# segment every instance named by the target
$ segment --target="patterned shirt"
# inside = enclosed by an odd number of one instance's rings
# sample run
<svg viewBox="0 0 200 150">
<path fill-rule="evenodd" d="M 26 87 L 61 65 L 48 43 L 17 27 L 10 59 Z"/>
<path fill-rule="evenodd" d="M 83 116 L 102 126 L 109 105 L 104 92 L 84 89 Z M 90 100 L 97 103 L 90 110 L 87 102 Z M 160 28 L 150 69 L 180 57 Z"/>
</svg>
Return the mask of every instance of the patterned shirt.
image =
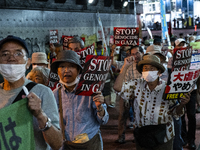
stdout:
<svg viewBox="0 0 200 150">
<path fill-rule="evenodd" d="M 135 127 L 140 127 L 148 125 L 168 124 L 167 125 L 166 129 L 167 127 L 166 133 L 165 142 L 169 141 L 175 134 L 174 135 L 174 130 L 173 117 L 177 119 L 182 115 L 184 111 L 183 110 L 181 115 L 177 115 L 176 112 L 176 108 L 179 104 L 177 100 L 171 100 L 166 101 L 162 99 L 163 93 L 165 89 L 165 85 L 166 86 L 164 81 L 160 79 L 159 81 L 159 85 L 157 85 L 153 91 L 150 90 L 148 86 L 146 81 L 143 79 L 135 79 L 124 83 L 122 89 L 120 93 L 122 98 L 128 100 L 134 99 L 134 113 L 135 117 L 134 124 Z"/>
<path fill-rule="evenodd" d="M 127 82 L 131 80 L 141 78 L 142 76 L 142 74 L 138 72 L 138 70 L 136 68 L 136 63 L 134 63 L 130 66 L 129 67 L 126 72 L 125 78 L 125 82 Z"/>
</svg>

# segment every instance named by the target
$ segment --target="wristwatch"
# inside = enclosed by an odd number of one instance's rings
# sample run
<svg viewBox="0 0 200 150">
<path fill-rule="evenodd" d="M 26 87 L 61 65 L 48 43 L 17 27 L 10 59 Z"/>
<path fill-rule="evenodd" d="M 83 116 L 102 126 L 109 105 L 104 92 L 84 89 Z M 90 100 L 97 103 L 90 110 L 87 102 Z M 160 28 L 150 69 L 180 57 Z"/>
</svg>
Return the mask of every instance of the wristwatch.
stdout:
<svg viewBox="0 0 200 150">
<path fill-rule="evenodd" d="M 42 131 L 45 131 L 49 129 L 52 125 L 51 123 L 51 119 L 49 118 L 47 118 L 47 120 L 46 124 L 44 128 L 40 128 L 40 127 L 38 128 Z"/>
</svg>

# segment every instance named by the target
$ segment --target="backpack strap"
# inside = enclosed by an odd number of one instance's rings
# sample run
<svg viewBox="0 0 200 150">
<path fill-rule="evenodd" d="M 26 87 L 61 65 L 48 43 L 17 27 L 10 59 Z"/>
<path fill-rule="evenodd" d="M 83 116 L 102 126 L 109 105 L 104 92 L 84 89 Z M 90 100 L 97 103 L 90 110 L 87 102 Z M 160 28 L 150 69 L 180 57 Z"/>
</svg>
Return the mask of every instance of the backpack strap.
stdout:
<svg viewBox="0 0 200 150">
<path fill-rule="evenodd" d="M 24 90 L 22 89 L 15 99 L 12 104 L 22 99 L 22 95 L 25 95 Z M 31 82 L 27 84 L 26 87 L 28 90 L 29 91 L 38 83 L 32 82 Z"/>
</svg>

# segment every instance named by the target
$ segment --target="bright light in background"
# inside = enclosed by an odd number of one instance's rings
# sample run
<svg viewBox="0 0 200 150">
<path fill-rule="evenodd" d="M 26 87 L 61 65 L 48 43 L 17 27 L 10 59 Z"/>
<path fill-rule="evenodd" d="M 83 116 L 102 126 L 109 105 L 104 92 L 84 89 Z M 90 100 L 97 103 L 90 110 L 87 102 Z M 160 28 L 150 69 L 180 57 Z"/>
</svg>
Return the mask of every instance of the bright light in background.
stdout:
<svg viewBox="0 0 200 150">
<path fill-rule="evenodd" d="M 125 1 L 123 5 L 123 7 L 126 7 L 128 5 L 128 1 Z"/>
<path fill-rule="evenodd" d="M 88 0 L 89 3 L 93 3 L 94 0 Z"/>
</svg>

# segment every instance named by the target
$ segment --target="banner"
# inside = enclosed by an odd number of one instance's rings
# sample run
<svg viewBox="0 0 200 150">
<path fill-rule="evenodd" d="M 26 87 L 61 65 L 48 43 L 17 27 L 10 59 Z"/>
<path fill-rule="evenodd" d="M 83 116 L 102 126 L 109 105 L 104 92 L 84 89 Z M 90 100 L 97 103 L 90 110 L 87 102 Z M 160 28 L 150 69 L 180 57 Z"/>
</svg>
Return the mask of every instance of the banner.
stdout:
<svg viewBox="0 0 200 150">
<path fill-rule="evenodd" d="M 50 43 L 59 43 L 58 30 L 50 30 L 50 41 L 49 39 Z"/>
<path fill-rule="evenodd" d="M 0 109 L 1 118 L 0 121 L 0 150 L 35 150 L 35 144 L 33 128 L 33 117 L 27 106 L 27 101 L 29 101 L 25 98 L 9 106 Z"/>
<path fill-rule="evenodd" d="M 97 91 L 102 91 L 104 87 L 105 82 L 109 73 L 109 72 L 111 65 L 112 60 L 111 57 L 101 56 L 87 55 L 85 65 L 78 85 L 75 93 L 76 95 L 93 96 L 94 96 Z"/>
<path fill-rule="evenodd" d="M 119 27 L 114 27 L 114 44 L 118 45 L 116 46 L 129 45 L 139 45 L 139 27 L 135 28 L 131 28 Z"/>
<path fill-rule="evenodd" d="M 109 55 L 107 50 L 107 46 L 104 33 L 103 26 L 100 18 L 99 11 L 96 15 L 98 22 L 99 25 L 102 33 L 103 44 L 104 52 L 104 54 L 105 52 L 107 57 Z"/>
<path fill-rule="evenodd" d="M 87 47 L 86 47 L 83 49 L 77 52 L 76 52 L 80 57 L 81 66 L 84 68 L 85 64 L 85 60 L 87 55 L 93 55 L 94 53 L 94 49 L 95 45 L 94 47 L 95 43 L 93 43 L 93 44 Z"/>
<path fill-rule="evenodd" d="M 191 47 L 187 47 L 187 48 L 174 49 L 173 61 L 171 75 L 170 73 L 169 77 L 165 91 L 164 99 L 167 100 L 179 99 L 186 93 L 190 92 L 194 87 L 199 76 L 200 72 L 200 70 L 190 70 L 190 66 L 192 54 L 192 50 Z"/>
</svg>

